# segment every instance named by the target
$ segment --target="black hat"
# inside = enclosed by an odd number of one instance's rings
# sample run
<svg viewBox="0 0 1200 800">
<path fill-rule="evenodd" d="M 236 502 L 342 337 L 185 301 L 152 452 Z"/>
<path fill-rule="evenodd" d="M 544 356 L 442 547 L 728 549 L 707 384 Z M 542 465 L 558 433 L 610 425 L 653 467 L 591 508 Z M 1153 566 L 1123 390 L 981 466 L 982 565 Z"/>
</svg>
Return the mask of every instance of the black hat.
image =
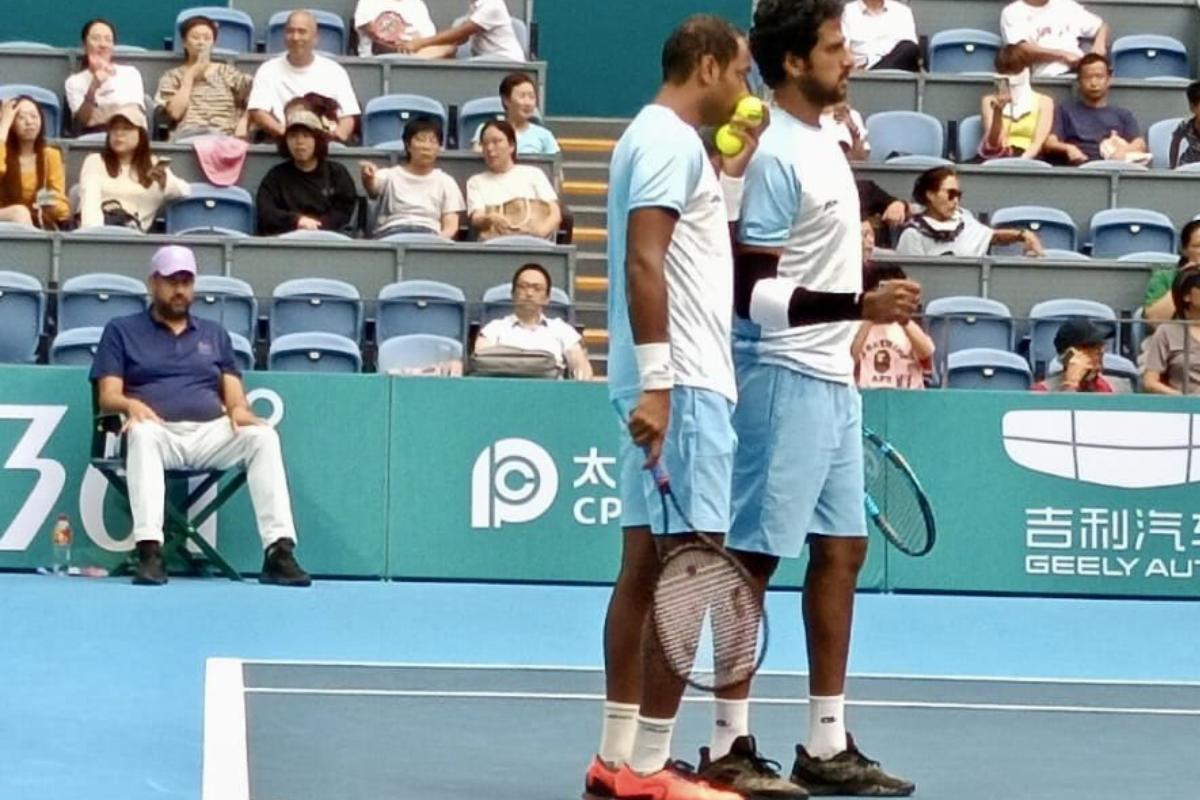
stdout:
<svg viewBox="0 0 1200 800">
<path fill-rule="evenodd" d="M 1067 320 L 1059 328 L 1054 339 L 1055 350 L 1060 354 L 1065 353 L 1068 349 L 1098 345 L 1103 343 L 1114 336 L 1114 331 L 1110 325 L 1100 325 L 1089 319 L 1079 318 Z"/>
</svg>

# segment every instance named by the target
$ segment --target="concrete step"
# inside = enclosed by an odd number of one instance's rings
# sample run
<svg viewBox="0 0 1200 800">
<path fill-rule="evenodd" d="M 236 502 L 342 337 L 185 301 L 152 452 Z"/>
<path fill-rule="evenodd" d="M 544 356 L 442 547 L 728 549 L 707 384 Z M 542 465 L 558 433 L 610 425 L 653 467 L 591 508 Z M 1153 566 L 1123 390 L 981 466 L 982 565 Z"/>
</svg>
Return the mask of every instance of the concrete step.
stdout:
<svg viewBox="0 0 1200 800">
<path fill-rule="evenodd" d="M 597 117 L 586 117 L 552 116 L 547 119 L 546 124 L 555 134 L 560 141 L 564 138 L 605 138 L 615 140 L 619 138 L 629 124 L 629 120 Z"/>
<path fill-rule="evenodd" d="M 607 221 L 607 209 L 603 206 L 591 204 L 585 205 L 572 205 L 571 209 L 574 215 L 576 226 L 605 228 Z"/>
</svg>

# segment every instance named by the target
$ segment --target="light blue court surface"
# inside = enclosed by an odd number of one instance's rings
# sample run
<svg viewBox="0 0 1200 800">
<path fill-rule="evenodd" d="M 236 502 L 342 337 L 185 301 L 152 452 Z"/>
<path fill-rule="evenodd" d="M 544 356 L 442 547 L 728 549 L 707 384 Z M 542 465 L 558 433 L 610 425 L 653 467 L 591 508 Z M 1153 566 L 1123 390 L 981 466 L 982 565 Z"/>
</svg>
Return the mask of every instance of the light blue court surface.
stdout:
<svg viewBox="0 0 1200 800">
<path fill-rule="evenodd" d="M 210 713 L 209 764 L 230 775 L 229 736 L 244 735 L 242 768 L 254 800 L 393 798 L 574 798 L 598 733 L 600 629 L 608 594 L 607 588 L 319 582 L 308 591 L 175 578 L 163 589 L 134 587 L 117 580 L 66 579 L 0 574 L 0 798 L 7 800 L 140 800 L 201 797 L 206 662 L 227 666 L 242 680 L 241 727 Z M 1200 772 L 1194 753 L 1200 708 L 1200 607 L 1197 603 L 864 595 L 859 601 L 851 672 L 864 677 L 851 683 L 849 721 L 865 752 L 919 782 L 919 796 L 933 800 L 1195 798 Z M 806 730 L 803 678 L 785 675 L 762 678 L 752 717 L 763 751 L 790 766 L 790 747 Z M 787 672 L 805 668 L 797 594 L 775 594 L 769 600 L 774 632 L 766 669 Z M 685 705 L 675 753 L 692 760 L 708 736 L 709 706 L 700 698 Z M 210 681 L 210 712 L 229 694 Z M 373 663 L 345 668 L 311 662 Z M 527 669 L 539 665 L 593 669 Z"/>
</svg>

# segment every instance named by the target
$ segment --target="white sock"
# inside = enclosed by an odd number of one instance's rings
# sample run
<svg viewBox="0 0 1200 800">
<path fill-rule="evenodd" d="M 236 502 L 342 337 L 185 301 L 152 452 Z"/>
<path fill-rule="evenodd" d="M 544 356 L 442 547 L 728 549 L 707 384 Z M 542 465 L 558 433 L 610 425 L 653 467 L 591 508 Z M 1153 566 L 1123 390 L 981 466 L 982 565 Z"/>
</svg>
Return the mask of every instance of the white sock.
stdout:
<svg viewBox="0 0 1200 800">
<path fill-rule="evenodd" d="M 844 711 L 845 697 L 844 695 L 823 697 L 809 696 L 809 735 L 806 749 L 811 756 L 818 759 L 828 759 L 845 750 L 847 745 Z"/>
<path fill-rule="evenodd" d="M 735 739 L 749 734 L 748 720 L 749 716 L 749 699 L 731 700 L 716 698 L 714 705 L 714 724 L 710 747 L 710 759 L 715 760 L 728 754 Z"/>
<path fill-rule="evenodd" d="M 637 727 L 632 754 L 628 761 L 629 766 L 633 771 L 642 775 L 648 775 L 662 770 L 670 757 L 671 741 L 675 719 L 658 719 L 645 717 L 639 714 L 637 718 Z"/>
<path fill-rule="evenodd" d="M 632 754 L 637 726 L 638 704 L 630 704 L 605 701 L 604 713 L 600 747 L 598 753 L 601 760 L 613 767 L 617 767 L 627 762 Z"/>
</svg>

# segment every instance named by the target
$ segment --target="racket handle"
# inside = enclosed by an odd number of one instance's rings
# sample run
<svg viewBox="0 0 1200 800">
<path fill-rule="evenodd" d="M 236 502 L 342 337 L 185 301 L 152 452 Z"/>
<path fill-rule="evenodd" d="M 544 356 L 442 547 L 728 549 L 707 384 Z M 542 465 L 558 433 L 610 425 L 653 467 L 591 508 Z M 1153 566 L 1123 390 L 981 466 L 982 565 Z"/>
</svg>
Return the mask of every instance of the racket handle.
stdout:
<svg viewBox="0 0 1200 800">
<path fill-rule="evenodd" d="M 668 472 L 660 460 L 653 465 L 650 469 L 651 473 L 659 491 L 664 495 L 670 492 L 670 480 Z"/>
</svg>

